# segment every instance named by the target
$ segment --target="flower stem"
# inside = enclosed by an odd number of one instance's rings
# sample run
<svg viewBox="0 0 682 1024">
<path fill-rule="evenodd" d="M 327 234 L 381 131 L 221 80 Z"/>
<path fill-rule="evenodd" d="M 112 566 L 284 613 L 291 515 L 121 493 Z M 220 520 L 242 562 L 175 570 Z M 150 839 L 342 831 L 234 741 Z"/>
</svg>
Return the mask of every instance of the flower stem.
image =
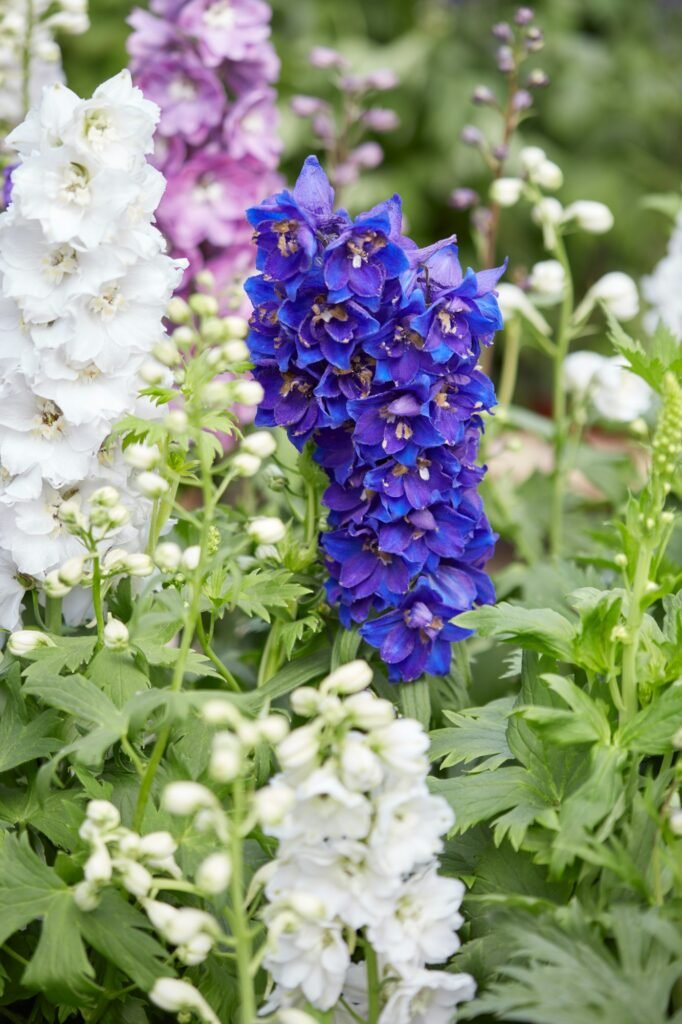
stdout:
<svg viewBox="0 0 682 1024">
<path fill-rule="evenodd" d="M 570 328 L 574 294 L 571 271 L 563 241 L 557 234 L 554 249 L 554 253 L 564 269 L 565 279 L 564 293 L 561 308 L 553 371 L 554 464 L 550 528 L 550 550 L 552 555 L 558 558 L 561 554 L 563 543 L 563 511 L 565 479 L 566 475 L 565 456 L 567 436 L 566 421 L 566 398 L 564 382 L 564 363 L 571 340 Z"/>
<path fill-rule="evenodd" d="M 241 833 L 242 824 L 245 816 L 245 794 L 243 778 L 238 777 L 232 786 L 233 808 L 233 816 L 230 833 L 230 849 L 232 865 L 232 874 L 230 882 L 230 892 L 232 907 L 231 923 L 235 942 L 236 962 L 240 995 L 240 1024 L 254 1024 L 256 1017 L 256 1008 L 253 978 L 251 970 L 252 944 L 248 916 L 245 909 L 243 868 L 243 839 Z"/>
<path fill-rule="evenodd" d="M 368 1013 L 367 1024 L 378 1024 L 380 1009 L 380 991 L 377 960 L 376 953 L 369 943 L 365 943 L 365 958 L 367 974 L 368 1002 Z"/>
<path fill-rule="evenodd" d="M 95 550 L 93 554 L 92 563 L 93 578 L 92 583 L 92 597 L 97 626 L 98 642 L 98 647 L 103 646 L 104 640 L 104 616 L 102 594 L 102 586 L 101 565 L 99 557 Z"/>
<path fill-rule="evenodd" d="M 633 718 L 638 709 L 637 680 L 636 664 L 639 642 L 639 632 L 643 618 L 642 601 L 644 597 L 651 567 L 652 551 L 648 545 L 642 544 L 639 549 L 632 588 L 629 597 L 629 608 L 626 622 L 627 640 L 623 646 L 623 657 L 621 687 L 623 709 L 620 716 L 621 723 L 626 722 Z"/>
<path fill-rule="evenodd" d="M 204 653 L 212 663 L 228 686 L 233 692 L 240 693 L 241 689 L 238 682 L 229 670 L 222 662 L 211 646 L 205 631 L 201 616 L 199 615 L 196 626 L 198 638 Z"/>
<path fill-rule="evenodd" d="M 54 635 L 60 635 L 62 628 L 62 622 L 61 599 L 52 597 L 46 597 L 46 623 L 48 632 Z"/>
<path fill-rule="evenodd" d="M 500 407 L 506 408 L 512 403 L 516 385 L 518 371 L 520 348 L 521 324 L 519 318 L 515 317 L 510 320 L 505 333 L 502 368 L 501 372 L 498 399 Z"/>
</svg>

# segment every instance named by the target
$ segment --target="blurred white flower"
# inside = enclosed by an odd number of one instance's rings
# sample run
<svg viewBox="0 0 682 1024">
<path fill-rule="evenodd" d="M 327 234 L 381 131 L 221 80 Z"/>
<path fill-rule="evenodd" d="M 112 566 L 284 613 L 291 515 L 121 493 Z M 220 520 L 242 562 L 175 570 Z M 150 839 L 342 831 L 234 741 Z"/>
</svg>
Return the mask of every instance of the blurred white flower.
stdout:
<svg viewBox="0 0 682 1024">
<path fill-rule="evenodd" d="M 564 292 L 566 276 L 563 266 L 558 260 L 551 259 L 536 263 L 532 268 L 529 277 L 529 284 L 531 289 L 546 302 L 559 302 Z"/>
<path fill-rule="evenodd" d="M 682 290 L 679 285 L 682 278 L 682 215 L 679 215 L 674 226 L 666 254 L 653 270 L 652 274 L 642 280 L 642 293 L 652 308 L 645 315 L 644 322 L 648 331 L 653 332 L 660 319 L 678 339 L 682 341 Z"/>
<path fill-rule="evenodd" d="M 503 177 L 493 181 L 490 187 L 490 198 L 500 206 L 507 207 L 515 205 L 521 197 L 523 189 L 523 180 L 519 178 Z"/>
<path fill-rule="evenodd" d="M 613 215 L 609 208 L 603 203 L 590 200 L 580 200 L 570 204 L 563 213 L 563 221 L 568 223 L 574 221 L 578 227 L 589 233 L 596 234 L 606 233 L 612 228 L 614 221 Z"/>
</svg>

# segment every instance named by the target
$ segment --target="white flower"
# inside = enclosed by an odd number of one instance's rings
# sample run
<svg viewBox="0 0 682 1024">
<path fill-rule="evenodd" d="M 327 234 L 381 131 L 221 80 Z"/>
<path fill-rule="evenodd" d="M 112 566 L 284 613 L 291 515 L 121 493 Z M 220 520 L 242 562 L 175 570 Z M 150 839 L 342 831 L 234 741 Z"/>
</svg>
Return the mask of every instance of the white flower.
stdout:
<svg viewBox="0 0 682 1024">
<path fill-rule="evenodd" d="M 460 947 L 457 932 L 464 920 L 458 912 L 464 893 L 464 887 L 459 880 L 438 875 L 436 866 L 432 864 L 428 869 L 409 878 L 404 884 L 390 914 L 378 922 L 368 924 L 367 935 L 375 950 L 387 958 L 395 965 L 409 964 L 414 962 L 443 963 Z"/>
<path fill-rule="evenodd" d="M 586 351 L 576 351 L 568 355 L 564 361 L 563 372 L 564 385 L 566 390 L 575 392 L 581 395 L 586 395 L 589 391 L 596 374 L 602 367 L 605 361 L 605 357 L 596 352 Z"/>
<path fill-rule="evenodd" d="M 350 961 L 350 953 L 343 939 L 341 925 L 317 921 L 297 920 L 294 915 L 290 915 L 293 920 L 290 927 L 279 932 L 276 948 L 267 953 L 263 962 L 275 981 L 287 990 L 299 989 L 312 1005 L 323 1010 L 331 1009 L 338 1001 Z"/>
<path fill-rule="evenodd" d="M 104 643 L 107 648 L 112 649 L 123 649 L 127 648 L 129 640 L 129 631 L 124 623 L 110 616 L 104 628 Z"/>
<path fill-rule="evenodd" d="M 621 272 L 610 272 L 598 280 L 590 289 L 588 293 L 593 300 L 602 302 L 607 309 L 617 320 L 626 321 L 636 316 L 639 311 L 639 298 L 636 284 L 630 276 Z"/>
<path fill-rule="evenodd" d="M 678 286 L 682 275 L 682 214 L 675 223 L 666 254 L 654 269 L 652 274 L 642 280 L 642 292 L 652 308 L 645 316 L 645 325 L 652 333 L 660 319 L 678 339 L 682 339 L 682 289 Z"/>
<path fill-rule="evenodd" d="M 255 795 L 254 801 L 256 813 L 262 825 L 270 828 L 281 824 L 294 805 L 295 797 L 295 792 L 280 779 L 275 777 L 267 786 L 259 790 Z"/>
<path fill-rule="evenodd" d="M 343 783 L 350 790 L 362 792 L 367 792 L 378 786 L 384 778 L 384 770 L 378 756 L 370 749 L 368 738 L 362 734 L 350 732 L 344 739 L 340 759 L 340 776 Z"/>
<path fill-rule="evenodd" d="M 502 177 L 493 181 L 490 187 L 490 198 L 500 206 L 506 207 L 510 207 L 516 204 L 521 197 L 524 183 L 520 178 Z"/>
<path fill-rule="evenodd" d="M 154 1004 L 162 1009 L 178 1014 L 182 1012 L 196 1014 L 204 1024 L 220 1024 L 219 1019 L 198 990 L 188 982 L 178 979 L 166 977 L 157 979 L 149 993 L 149 998 Z"/>
<path fill-rule="evenodd" d="M 263 516 L 252 519 L 248 524 L 246 528 L 247 534 L 259 544 L 276 544 L 282 540 L 286 535 L 286 526 L 278 517 L 265 517 Z"/>
<path fill-rule="evenodd" d="M 565 286 L 565 272 L 561 262 L 552 259 L 538 262 L 532 267 L 529 277 L 529 283 L 532 290 L 547 300 L 559 301 L 563 294 Z"/>
<path fill-rule="evenodd" d="M 15 630 L 20 622 L 21 607 L 24 593 L 24 589 L 17 577 L 17 566 L 9 554 L 0 549 L 0 629 Z"/>
<path fill-rule="evenodd" d="M 371 733 L 371 747 L 381 760 L 399 777 L 418 778 L 425 776 L 428 769 L 428 760 L 429 738 L 420 723 L 413 719 L 403 718 L 394 721 L 388 725 Z"/>
<path fill-rule="evenodd" d="M 526 172 L 532 172 L 546 160 L 546 156 L 545 151 L 541 148 L 536 146 L 522 147 L 519 154 L 519 158 L 521 165 Z"/>
<path fill-rule="evenodd" d="M 377 797 L 375 821 L 369 839 L 370 861 L 377 873 L 400 875 L 413 870 L 418 865 L 426 863 L 440 852 L 444 846 L 441 837 L 454 826 L 454 814 L 444 799 L 430 794 L 424 783 L 420 782 L 414 787 L 407 789 L 399 788 Z"/>
<path fill-rule="evenodd" d="M 604 203 L 588 200 L 581 200 L 572 203 L 563 211 L 563 222 L 575 221 L 578 227 L 589 233 L 600 234 L 608 232 L 613 225 L 614 221 L 613 215 L 608 207 Z"/>
<path fill-rule="evenodd" d="M 653 391 L 647 383 L 628 369 L 626 360 L 621 356 L 616 356 L 606 360 L 596 373 L 591 398 L 593 404 L 601 416 L 605 419 L 621 422 L 631 422 L 649 411 L 653 402 Z"/>
<path fill-rule="evenodd" d="M 362 659 L 357 659 L 334 670 L 321 682 L 320 689 L 322 693 L 333 693 L 341 695 L 348 695 L 366 690 L 373 678 L 373 672 L 367 662 Z"/>
<path fill-rule="evenodd" d="M 542 188 L 554 191 L 560 188 L 563 183 L 563 174 L 560 167 L 555 163 L 549 160 L 542 160 L 530 173 L 531 179 Z"/>
<path fill-rule="evenodd" d="M 315 771 L 296 788 L 296 810 L 289 815 L 281 825 L 270 829 L 271 833 L 282 838 L 300 837 L 307 842 L 320 842 L 327 839 L 340 838 L 360 839 L 368 836 L 371 820 L 371 805 L 365 797 L 346 788 L 336 776 L 332 769 L 326 766 Z"/>
<path fill-rule="evenodd" d="M 451 1024 L 456 1006 L 463 1001 L 471 1000 L 475 996 L 476 986 L 473 978 L 466 974 L 456 974 L 444 971 L 412 970 L 391 988 L 389 998 L 379 1018 L 379 1024 Z"/>
<path fill-rule="evenodd" d="M 202 861 L 195 874 L 195 881 L 198 887 L 206 893 L 215 895 L 224 892 L 228 887 L 232 873 L 232 865 L 229 856 L 221 851 L 211 854 Z"/>
<path fill-rule="evenodd" d="M 170 814 L 183 816 L 195 814 L 199 810 L 203 808 L 213 808 L 216 804 L 216 799 L 208 788 L 198 783 L 189 781 L 179 781 L 171 783 L 164 788 L 162 799 L 162 805 Z"/>
<path fill-rule="evenodd" d="M 245 437 L 240 446 L 242 451 L 256 456 L 261 459 L 266 458 L 274 453 L 277 447 L 275 439 L 272 433 L 264 431 L 257 431 Z"/>
<path fill-rule="evenodd" d="M 19 630 L 10 634 L 8 642 L 8 649 L 10 653 L 16 657 L 22 657 L 39 649 L 50 646 L 56 646 L 49 636 L 37 630 Z"/>
</svg>

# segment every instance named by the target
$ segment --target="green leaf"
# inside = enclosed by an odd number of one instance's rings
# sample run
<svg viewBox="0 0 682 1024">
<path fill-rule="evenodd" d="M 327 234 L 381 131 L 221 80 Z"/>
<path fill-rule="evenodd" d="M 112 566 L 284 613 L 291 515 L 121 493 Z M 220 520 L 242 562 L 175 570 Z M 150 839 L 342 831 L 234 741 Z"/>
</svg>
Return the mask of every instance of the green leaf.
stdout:
<svg viewBox="0 0 682 1024">
<path fill-rule="evenodd" d="M 47 711 L 40 713 L 27 723 L 22 720 L 17 713 L 13 703 L 8 703 L 0 716 L 0 773 L 3 773 L 35 759 L 49 756 L 60 747 L 61 741 L 53 735 L 59 723 L 59 715 L 52 711 Z"/>
<path fill-rule="evenodd" d="M 46 680 L 41 677 L 27 682 L 24 686 L 24 692 L 37 697 L 46 704 L 66 712 L 81 721 L 91 724 L 106 727 L 112 734 L 120 736 L 125 733 L 127 720 L 108 697 L 89 679 L 82 675 L 78 674 L 64 677 L 58 676 Z"/>
<path fill-rule="evenodd" d="M 575 645 L 575 662 L 590 671 L 604 673 L 610 671 L 613 655 L 612 630 L 619 623 L 625 591 L 619 589 L 604 591 L 591 587 L 584 587 L 569 594 L 569 603 L 578 612 L 581 622 L 580 635 Z"/>
<path fill-rule="evenodd" d="M 140 691 L 147 690 L 151 686 L 147 675 L 139 669 L 131 652 L 114 650 L 103 648 L 94 657 L 87 670 L 87 676 L 109 697 L 117 708 L 122 708 L 126 701 Z"/>
<path fill-rule="evenodd" d="M 296 647 L 321 630 L 324 624 L 322 618 L 314 612 L 291 622 L 280 622 L 278 626 L 279 634 L 287 660 L 291 658 Z"/>
<path fill-rule="evenodd" d="M 308 656 L 294 660 L 277 672 L 263 687 L 251 692 L 243 697 L 240 705 L 253 712 L 258 711 L 264 704 L 286 695 L 295 689 L 322 677 L 329 671 L 329 650 L 322 650 Z"/>
<path fill-rule="evenodd" d="M 659 755 L 671 752 L 674 748 L 673 738 L 677 730 L 682 729 L 682 683 L 676 683 L 654 699 L 650 705 L 638 712 L 636 716 L 622 727 L 616 734 L 615 741 L 619 746 L 642 754 Z"/>
<path fill-rule="evenodd" d="M 674 221 L 682 211 L 682 195 L 678 192 L 671 193 L 651 194 L 646 196 L 641 199 L 640 204 L 643 209 L 649 210 L 660 213 Z"/>
<path fill-rule="evenodd" d="M 431 733 L 431 758 L 435 761 L 444 758 L 440 767 L 447 768 L 461 763 L 468 764 L 478 760 L 475 771 L 486 771 L 493 770 L 512 758 L 506 739 L 507 722 L 513 703 L 513 698 L 505 697 L 491 702 L 480 708 L 470 708 L 457 712 L 445 711 L 444 715 L 455 727 L 436 730 Z"/>
<path fill-rule="evenodd" d="M 429 727 L 431 718 L 431 705 L 429 684 L 427 680 L 423 679 L 418 681 L 400 684 L 400 696 L 403 713 L 406 717 L 416 719 L 426 731 Z"/>
<path fill-rule="evenodd" d="M 267 622 L 271 621 L 270 610 L 278 608 L 285 608 L 292 602 L 309 593 L 309 589 L 291 581 L 294 575 L 283 569 L 265 571 L 259 568 L 245 575 L 238 581 L 233 582 L 224 595 L 224 600 L 229 604 L 237 605 L 248 616 L 256 615 Z"/>
<path fill-rule="evenodd" d="M 608 718 L 603 704 L 596 702 L 567 677 L 551 674 L 544 674 L 539 678 L 570 707 L 571 711 L 567 712 L 556 708 L 534 705 L 522 705 L 516 708 L 514 713 L 523 717 L 526 721 L 539 728 L 549 738 L 563 745 L 569 745 L 573 743 L 610 743 L 611 731 Z"/>
<path fill-rule="evenodd" d="M 524 768 L 515 766 L 504 766 L 493 772 L 465 775 L 441 780 L 429 778 L 429 787 L 432 791 L 444 797 L 453 809 L 456 816 L 455 831 L 462 832 L 480 822 L 488 821 L 505 811 L 527 800 L 536 811 L 541 805 L 527 787 L 528 775 Z"/>
<path fill-rule="evenodd" d="M 457 625 L 474 629 L 483 637 L 493 636 L 504 641 L 514 640 L 519 642 L 524 648 L 551 655 L 566 661 L 573 661 L 573 645 L 577 632 L 575 626 L 564 617 L 551 609 L 543 608 L 528 609 L 504 602 L 496 606 L 488 606 L 461 614 L 454 620 Z"/>
<path fill-rule="evenodd" d="M 22 977 L 22 982 L 27 988 L 38 991 L 54 1002 L 79 1007 L 85 1002 L 90 1001 L 98 989 L 91 980 L 94 976 L 94 970 L 88 960 L 78 926 L 79 913 L 70 891 L 66 890 L 54 897 L 43 919 L 41 934 L 35 952 Z"/>
<path fill-rule="evenodd" d="M 150 665 L 172 669 L 181 654 L 178 648 L 167 646 L 167 641 L 161 641 L 156 637 L 141 636 L 134 639 L 132 646 L 139 651 Z M 185 669 L 186 675 L 193 675 L 220 678 L 220 675 L 206 656 L 194 650 L 190 650 L 187 655 Z M 178 629 L 173 629 L 174 634 Z"/>
<path fill-rule="evenodd" d="M 74 672 L 82 665 L 90 659 L 97 643 L 97 638 L 93 636 L 82 636 L 80 637 L 52 637 L 55 646 L 39 648 L 27 655 L 26 659 L 32 662 L 24 671 L 24 678 L 30 682 L 48 681 L 65 669 L 69 672 Z"/>
<path fill-rule="evenodd" d="M 146 916 L 129 903 L 116 891 L 108 890 L 103 893 L 100 904 L 95 910 L 79 913 L 79 926 L 85 940 L 103 956 L 117 966 L 137 985 L 145 991 L 149 990 L 159 976 L 174 974 L 168 962 L 168 955 L 164 947 L 150 934 L 151 928 Z"/>
<path fill-rule="evenodd" d="M 671 372 L 678 378 L 682 377 L 682 348 L 674 334 L 660 321 L 653 335 L 647 342 L 646 348 L 638 341 L 631 338 L 612 314 L 605 309 L 609 327 L 609 336 L 616 349 L 627 359 L 633 372 L 640 376 L 655 390 L 661 394 L 666 373 Z"/>
<path fill-rule="evenodd" d="M 0 946 L 14 933 L 23 928 L 36 918 L 46 914 L 55 898 L 67 891 L 67 887 L 51 868 L 46 865 L 31 848 L 26 840 L 20 841 L 12 835 L 6 835 L 0 847 Z"/>
</svg>

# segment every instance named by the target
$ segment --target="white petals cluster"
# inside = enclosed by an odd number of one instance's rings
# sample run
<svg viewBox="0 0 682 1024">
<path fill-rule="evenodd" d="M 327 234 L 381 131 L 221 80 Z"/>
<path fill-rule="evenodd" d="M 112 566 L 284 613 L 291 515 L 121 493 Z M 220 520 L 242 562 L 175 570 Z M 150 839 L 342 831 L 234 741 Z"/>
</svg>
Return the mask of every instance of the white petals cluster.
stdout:
<svg viewBox="0 0 682 1024">
<path fill-rule="evenodd" d="M 289 734 L 276 747 L 282 770 L 259 795 L 263 807 L 269 790 L 272 800 L 261 820 L 265 832 L 279 839 L 279 851 L 266 881 L 268 942 L 263 962 L 277 984 L 267 1009 L 304 1007 L 307 1002 L 323 1012 L 336 1006 L 342 996 L 349 1006 L 362 1006 L 364 983 L 350 957 L 359 940 L 372 944 L 384 979 L 380 1024 L 449 1023 L 457 1003 L 474 995 L 474 983 L 470 976 L 427 970 L 425 966 L 443 962 L 458 949 L 459 908 L 464 890 L 460 881 L 438 875 L 438 855 L 443 849 L 442 836 L 454 825 L 454 815 L 445 800 L 430 793 L 426 783 L 429 740 L 418 721 L 396 718 L 393 705 L 366 690 L 372 671 L 361 660 L 342 667 L 326 679 L 318 690 L 306 686 L 292 694 L 293 709 L 312 720 Z"/>
<path fill-rule="evenodd" d="M 116 880 L 130 893 L 139 899 L 145 899 L 154 886 L 155 877 L 153 872 L 158 871 L 176 878 L 182 877 L 174 856 L 177 845 L 170 833 L 161 830 L 142 836 L 122 826 L 119 810 L 106 800 L 92 800 L 87 806 L 85 819 L 79 830 L 79 836 L 90 845 L 90 854 L 84 866 L 84 880 L 74 889 L 74 897 L 81 910 L 92 910 L 98 905 L 101 889 Z"/>
<path fill-rule="evenodd" d="M 99 87 L 91 99 L 82 100 L 59 82 L 45 89 L 41 102 L 7 138 L 20 155 L 13 176 L 12 202 L 0 218 L 0 541 L 0 627 L 14 628 L 17 617 L 17 573 L 40 577 L 80 551 L 78 541 L 61 528 L 60 507 L 106 485 L 116 488 L 127 506 L 137 511 L 128 527 L 136 538 L 149 519 L 148 507 L 130 487 L 130 471 L 115 444 L 104 445 L 117 418 L 136 409 L 140 366 L 163 335 L 162 316 L 183 268 L 165 254 L 165 241 L 151 222 L 165 185 L 163 177 L 146 162 L 159 112 L 132 84 L 125 70 Z M 149 407 L 136 410 L 149 416 Z"/>
<path fill-rule="evenodd" d="M 564 381 L 566 389 L 582 401 L 589 400 L 600 417 L 617 422 L 632 422 L 648 412 L 653 403 L 654 393 L 647 383 L 629 370 L 627 362 L 622 356 L 606 357 L 592 351 L 577 351 L 567 356 L 564 365 Z"/>
<path fill-rule="evenodd" d="M 62 80 L 61 52 L 54 38 L 55 31 L 78 35 L 88 29 L 87 0 L 63 0 L 53 3 L 48 0 L 4 0 L 0 6 L 0 124 L 15 126 L 25 114 L 25 102 L 31 105 L 39 101 L 43 87 Z"/>
<path fill-rule="evenodd" d="M 675 223 L 666 254 L 657 265 L 650 276 L 644 278 L 642 282 L 642 291 L 651 308 L 645 316 L 645 325 L 652 333 L 660 319 L 678 339 L 682 341 L 682 290 L 679 283 L 682 278 L 682 213 Z"/>
</svg>

